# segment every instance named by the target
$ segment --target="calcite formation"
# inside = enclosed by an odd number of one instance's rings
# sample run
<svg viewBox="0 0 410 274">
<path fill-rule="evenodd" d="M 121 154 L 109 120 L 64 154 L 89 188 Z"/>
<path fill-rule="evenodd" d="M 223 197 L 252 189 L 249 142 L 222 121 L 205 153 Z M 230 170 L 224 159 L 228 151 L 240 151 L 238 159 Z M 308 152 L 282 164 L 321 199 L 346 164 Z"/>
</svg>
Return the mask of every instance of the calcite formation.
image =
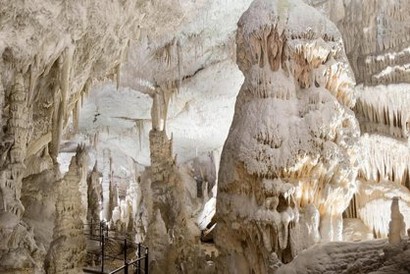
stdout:
<svg viewBox="0 0 410 274">
<path fill-rule="evenodd" d="M 409 95 L 410 85 L 402 83 L 401 84 L 379 85 L 374 87 L 370 87 L 361 85 L 356 88 L 358 92 L 358 99 L 355 108 L 356 115 L 360 123 L 362 133 L 379 134 L 393 138 L 407 143 L 407 139 L 409 138 L 410 122 L 409 104 L 410 100 Z"/>
<path fill-rule="evenodd" d="M 361 1 L 357 0 L 349 1 L 340 0 L 332 1 L 307 0 L 304 1 L 320 10 L 330 18 L 337 26 L 342 34 L 347 55 L 356 77 L 357 82 L 361 84 L 356 87 L 358 98 L 354 111 L 359 122 L 362 133 L 367 133 L 360 138 L 360 145 L 359 176 L 360 186 L 345 216 L 359 218 L 373 231 L 376 238 L 387 237 L 390 207 L 390 200 L 395 196 L 401 196 L 400 206 L 404 212 L 408 212 L 409 179 L 409 173 L 407 165 L 409 128 L 408 102 L 409 64 L 410 57 L 409 44 L 409 18 L 406 13 L 409 3 L 400 1 Z"/>
<path fill-rule="evenodd" d="M 369 1 L 353 0 L 349 1 L 343 0 L 328 1 L 316 0 L 304 0 L 308 3 L 322 11 L 336 24 L 342 34 L 348 57 L 353 69 L 358 83 L 364 83 L 367 85 L 375 85 L 397 83 L 404 82 L 409 84 L 410 78 L 409 69 L 410 51 L 408 47 L 410 39 L 409 30 L 410 30 L 409 19 L 406 12 L 410 7 L 410 3 L 405 1 L 389 1 L 379 0 Z"/>
<path fill-rule="evenodd" d="M 58 168 L 54 168 L 52 162 L 44 159 L 52 158 L 56 165 L 61 140 L 65 138 L 70 122 L 70 116 L 74 114 L 74 120 L 78 120 L 78 106 L 94 81 L 112 73 L 122 60 L 129 38 L 133 35 L 134 15 L 137 5 L 136 1 L 61 2 L 62 1 L 1 1 L 0 8 L 0 117 L 0 199 L 2 203 L 0 214 L 2 221 L 0 225 L 0 272 L 11 270 L 15 274 L 21 271 L 38 272 L 43 262 L 45 252 L 34 238 L 36 232 L 21 219 L 25 212 L 21 200 L 21 194 L 24 190 L 23 180 L 46 169 L 55 171 L 54 179 L 59 176 Z M 24 218 L 30 219 L 31 215 Z"/>
<path fill-rule="evenodd" d="M 391 220 L 389 224 L 389 233 L 388 237 L 389 239 L 389 243 L 392 245 L 399 245 L 404 237 L 406 229 L 405 231 L 406 224 L 405 226 L 404 218 L 400 211 L 399 206 L 399 197 L 394 197 L 392 201 L 391 208 Z"/>
<path fill-rule="evenodd" d="M 81 147 L 79 147 L 76 154 L 72 159 L 70 165 L 69 170 L 62 180 L 58 182 L 57 190 L 56 211 L 55 223 L 53 235 L 53 240 L 47 255 L 46 266 L 47 273 L 78 273 L 82 272 L 82 268 L 85 260 L 86 250 L 86 241 L 84 233 L 84 225 L 81 217 L 85 215 L 85 207 L 82 203 L 79 189 L 83 175 L 87 173 L 88 165 L 88 159 L 87 152 Z"/>
<path fill-rule="evenodd" d="M 351 109 L 355 103 L 354 80 L 345 56 L 342 38 L 335 25 L 314 9 L 298 1 L 274 1 L 256 0 L 242 16 L 238 24 L 237 43 L 237 63 L 245 78 L 236 102 L 234 119 L 222 153 L 217 200 L 217 220 L 216 243 L 221 252 L 217 268 L 220 273 L 269 273 L 268 261 L 277 255 L 281 261 L 288 262 L 303 248 L 319 240 L 319 232 L 321 241 L 341 240 L 342 230 L 342 215 L 356 188 L 357 163 L 356 158 L 359 131 L 358 124 Z M 313 228 L 309 234 L 307 227 Z M 304 240 L 300 235 L 307 235 Z"/>
<path fill-rule="evenodd" d="M 99 227 L 100 219 L 100 215 L 102 208 L 102 195 L 103 197 L 102 188 L 100 182 L 101 175 L 97 169 L 97 165 L 95 165 L 92 171 L 88 176 L 87 181 L 87 222 L 89 225 L 90 233 L 94 233 Z"/>
<path fill-rule="evenodd" d="M 358 158 L 359 166 L 357 191 L 344 215 L 349 218 L 359 218 L 373 233 L 375 238 L 383 238 L 387 237 L 389 228 L 390 202 L 393 197 L 400 197 L 400 207 L 405 216 L 405 220 L 408 226 L 410 219 L 410 206 L 409 173 L 408 160 L 410 156 L 407 142 L 404 142 L 402 138 L 394 138 L 390 135 L 382 136 L 382 130 L 380 133 L 376 132 L 370 135 L 365 133 L 359 140 L 360 154 Z"/>
<path fill-rule="evenodd" d="M 9 146 L 3 156 L 5 169 L 1 171 L 0 176 L 2 183 L 2 191 L 5 211 L 14 214 L 19 217 L 21 217 L 24 211 L 24 209 L 20 201 L 26 149 L 26 145 L 28 137 L 28 116 L 26 102 L 26 97 L 24 81 L 22 74 L 17 74 L 15 80 L 10 96 L 10 107 L 9 112 L 10 118 L 7 127 L 9 129 L 8 133 L 5 137 L 5 141 L 9 140 Z"/>
<path fill-rule="evenodd" d="M 345 272 L 409 273 L 408 248 L 402 232 L 410 223 L 409 85 L 410 41 L 409 3 L 405 1 L 381 0 L 303 0 L 323 14 L 297 0 L 255 0 L 239 22 L 235 48 L 235 22 L 252 0 L 186 0 L 14 1 L 0 0 L 0 273 L 80 273 L 85 253 L 83 222 L 96 223 L 105 219 L 121 233 L 137 234 L 135 238 L 150 247 L 150 273 L 213 273 L 215 256 L 205 257 L 199 247 L 200 229 L 215 228 L 215 240 L 220 253 L 216 266 L 219 273 L 268 273 Z M 245 79 L 236 104 L 234 120 L 223 152 L 219 176 L 215 175 L 219 167 L 219 156 L 209 162 L 194 161 L 220 150 L 230 122 L 233 99 L 243 78 L 234 63 L 235 57 Z M 390 237 L 391 246 L 385 241 L 355 244 L 325 243 L 342 240 L 342 223 L 348 224 L 343 240 Z M 79 111 L 95 82 L 108 79 L 118 82 L 97 88 L 100 92 L 89 98 L 84 111 Z M 77 144 L 88 139 L 92 151 L 79 150 L 67 173 L 63 175 Z M 95 169 L 87 174 L 86 153 L 96 159 Z M 353 71 L 360 86 L 354 89 Z M 296 261 L 280 268 L 297 256 Z M 306 252 L 300 251 L 320 243 Z"/>
<path fill-rule="evenodd" d="M 389 226 L 389 233 L 388 241 L 384 240 L 363 241 L 358 243 L 346 242 L 336 242 L 317 245 L 303 252 L 292 262 L 279 268 L 276 274 L 305 274 L 307 269 L 309 273 L 376 273 L 380 274 L 401 273 L 408 273 L 410 266 L 407 259 L 410 253 L 408 239 L 405 238 L 405 224 L 399 208 L 399 197 L 394 197 L 391 201 L 391 220 Z"/>
<path fill-rule="evenodd" d="M 163 92 L 157 92 L 153 94 L 153 103 L 151 111 L 152 123 L 152 128 L 149 134 L 151 156 L 150 189 L 145 190 L 144 196 L 150 196 L 151 200 L 147 197 L 145 203 L 150 216 L 148 216 L 148 234 L 145 243 L 153 250 L 150 265 L 154 273 L 175 273 L 175 260 L 177 255 L 174 250 L 179 243 L 186 224 L 185 221 L 185 211 L 181 204 L 182 193 L 174 166 L 175 164 L 172 153 L 172 141 L 168 138 L 165 125 L 166 121 L 166 110 L 168 106 L 168 102 L 164 100 Z"/>
</svg>

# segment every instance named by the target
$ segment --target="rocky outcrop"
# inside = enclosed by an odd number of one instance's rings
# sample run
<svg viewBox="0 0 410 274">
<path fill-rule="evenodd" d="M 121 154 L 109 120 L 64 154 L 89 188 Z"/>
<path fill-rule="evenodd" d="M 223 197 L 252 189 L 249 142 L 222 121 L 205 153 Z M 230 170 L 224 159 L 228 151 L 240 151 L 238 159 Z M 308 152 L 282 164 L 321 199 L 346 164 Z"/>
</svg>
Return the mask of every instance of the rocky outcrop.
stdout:
<svg viewBox="0 0 410 274">
<path fill-rule="evenodd" d="M 85 206 L 81 200 L 80 186 L 83 175 L 87 173 L 88 163 L 88 158 L 87 153 L 83 148 L 79 147 L 76 154 L 72 159 L 70 165 L 69 170 L 62 180 L 58 182 L 57 190 L 56 211 L 55 223 L 53 235 L 53 240 L 47 255 L 46 266 L 46 272 L 51 274 L 54 273 L 78 273 L 82 272 L 83 264 L 85 260 L 86 250 L 86 243 L 84 233 L 84 225 L 81 217 L 85 215 Z"/>
<path fill-rule="evenodd" d="M 0 8 L 1 19 L 0 40 L 0 115 L 0 137 L 2 141 L 0 145 L 0 199 L 2 203 L 0 217 L 3 221 L 0 227 L 0 242 L 5 245 L 0 248 L 0 269 L 11 268 L 16 273 L 26 267 L 34 271 L 33 258 L 35 250 L 39 249 L 27 224 L 20 221 L 25 212 L 21 202 L 22 179 L 40 172 L 36 167 L 41 158 L 50 156 L 56 164 L 61 140 L 69 130 L 70 116 L 74 113 L 74 125 L 78 118 L 78 110 L 81 101 L 95 79 L 102 79 L 115 71 L 121 61 L 128 43 L 129 37 L 133 36 L 134 13 L 137 9 L 137 1 L 117 1 L 81 2 L 29 1 L 2 1 Z M 42 263 L 42 259 L 36 258 L 37 265 Z M 41 169 L 53 169 L 52 164 Z M 5 257 L 16 258 L 13 263 Z M 19 230 L 19 237 L 14 233 Z M 13 236 L 13 243 L 8 242 Z M 20 232 L 28 230 L 26 234 Z"/>
<path fill-rule="evenodd" d="M 345 56 L 342 38 L 336 27 L 317 11 L 298 1 L 270 1 L 258 0 L 253 2 L 238 22 L 237 45 L 237 62 L 246 79 L 237 98 L 234 119 L 222 155 L 218 186 L 216 243 L 221 252 L 217 268 L 220 273 L 237 272 L 267 273 L 272 270 L 268 264 L 278 255 L 279 259 L 286 262 L 291 260 L 301 248 L 306 247 L 317 239 L 318 228 L 322 241 L 342 239 L 342 215 L 356 188 L 356 145 L 359 134 L 358 124 L 350 108 L 355 104 L 354 80 Z M 307 233 L 307 227 L 316 228 Z"/>
</svg>

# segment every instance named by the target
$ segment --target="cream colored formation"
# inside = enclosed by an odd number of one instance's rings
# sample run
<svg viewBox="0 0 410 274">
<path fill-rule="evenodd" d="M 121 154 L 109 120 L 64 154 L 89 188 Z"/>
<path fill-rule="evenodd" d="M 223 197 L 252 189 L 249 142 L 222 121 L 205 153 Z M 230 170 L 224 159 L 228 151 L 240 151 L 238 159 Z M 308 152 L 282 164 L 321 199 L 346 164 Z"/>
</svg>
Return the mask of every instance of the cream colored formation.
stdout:
<svg viewBox="0 0 410 274">
<path fill-rule="evenodd" d="M 219 266 L 227 267 L 221 273 L 229 271 L 263 273 L 270 271 L 269 260 L 277 255 L 282 262 L 289 262 L 302 250 L 318 241 L 329 241 L 342 240 L 342 215 L 356 189 L 357 161 L 359 127 L 351 108 L 355 102 L 354 82 L 344 51 L 342 38 L 335 25 L 313 8 L 300 1 L 280 1 L 274 2 L 261 0 L 253 2 L 238 22 L 237 45 L 237 63 L 246 78 L 238 96 L 233 123 L 222 153 L 217 201 L 217 217 L 216 244 L 221 252 Z"/>
<path fill-rule="evenodd" d="M 404 1 L 316 0 L 189 0 L 35 1 L 0 1 L 0 273 L 81 273 L 87 248 L 82 225 L 105 219 L 119 233 L 128 233 L 150 248 L 150 273 L 303 273 L 307 268 L 316 273 L 370 272 L 387 273 L 406 271 L 408 251 L 405 233 L 410 224 L 409 110 L 408 97 L 410 63 L 408 3 Z M 200 243 L 201 230 L 213 231 L 217 252 L 211 252 Z M 115 87 L 99 84 L 93 97 L 96 109 L 90 109 L 89 90 L 107 78 L 116 82 Z M 231 129 L 227 130 L 238 86 L 243 81 L 236 102 Z M 370 238 L 389 238 L 359 243 L 333 243 L 347 239 L 366 240 Z M 210 135 L 195 132 L 205 128 Z M 106 109 L 99 108 L 104 100 Z"/>
<path fill-rule="evenodd" d="M 0 216 L 0 250 L 1 272 L 19 273 L 19 271 L 42 272 L 44 259 L 49 247 L 47 242 L 41 242 L 39 235 L 43 230 L 40 223 L 32 222 L 30 226 L 25 222 L 42 216 L 27 216 L 25 212 L 33 213 L 29 203 L 23 206 L 20 194 L 26 192 L 23 180 L 47 171 L 54 173 L 53 180 L 58 180 L 61 175 L 56 164 L 62 138 L 67 135 L 71 114 L 77 112 L 79 104 L 87 93 L 92 81 L 106 77 L 122 61 L 121 57 L 128 42 L 128 35 L 133 32 L 134 18 L 123 15 L 137 9 L 136 1 L 62 2 L 58 4 L 53 1 L 31 1 L 27 2 L 1 1 L 0 11 L 2 15 L 0 35 L 1 109 L 0 184 L 0 199 L 2 203 Z M 51 268 L 57 271 L 62 265 Z M 41 185 L 32 187 L 41 189 Z"/>
</svg>

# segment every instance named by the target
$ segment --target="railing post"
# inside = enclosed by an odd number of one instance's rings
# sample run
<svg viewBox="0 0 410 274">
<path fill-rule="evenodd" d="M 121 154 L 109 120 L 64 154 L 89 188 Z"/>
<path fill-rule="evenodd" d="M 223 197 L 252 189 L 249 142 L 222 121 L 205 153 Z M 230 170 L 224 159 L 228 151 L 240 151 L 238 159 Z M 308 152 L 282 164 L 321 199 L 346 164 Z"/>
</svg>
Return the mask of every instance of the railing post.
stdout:
<svg viewBox="0 0 410 274">
<path fill-rule="evenodd" d="M 136 272 L 137 274 L 141 274 L 141 259 L 140 261 L 141 255 L 141 243 L 138 243 L 138 248 L 137 253 L 138 257 L 137 266 Z"/>
<path fill-rule="evenodd" d="M 125 264 L 124 274 L 128 274 L 128 270 L 127 255 L 127 239 L 124 239 L 124 266 Z"/>
<path fill-rule="evenodd" d="M 145 273 L 143 274 L 149 274 L 149 264 L 148 251 L 149 251 L 147 246 L 145 249 Z"/>
<path fill-rule="evenodd" d="M 104 236 L 102 233 L 101 239 L 102 243 L 101 241 L 101 273 L 104 273 L 104 263 L 105 251 L 104 253 L 105 245 L 105 241 Z"/>
<path fill-rule="evenodd" d="M 104 233 L 103 228 L 103 221 L 100 221 L 99 230 L 99 236 L 101 237 L 103 234 Z"/>
</svg>

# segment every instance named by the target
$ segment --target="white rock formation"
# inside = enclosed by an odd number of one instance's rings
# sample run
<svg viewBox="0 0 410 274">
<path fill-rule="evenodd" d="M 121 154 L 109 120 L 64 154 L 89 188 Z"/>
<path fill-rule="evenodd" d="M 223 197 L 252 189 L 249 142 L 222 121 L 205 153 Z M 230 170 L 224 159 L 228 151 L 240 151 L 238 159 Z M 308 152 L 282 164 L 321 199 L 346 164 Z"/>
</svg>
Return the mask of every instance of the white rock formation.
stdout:
<svg viewBox="0 0 410 274">
<path fill-rule="evenodd" d="M 409 21 L 406 11 L 410 7 L 410 3 L 403 1 L 389 1 L 381 0 L 369 1 L 353 0 L 349 1 L 343 0 L 328 1 L 314 0 L 304 0 L 308 3 L 323 11 L 337 26 L 342 34 L 349 61 L 354 71 L 358 83 L 364 83 L 367 85 L 372 85 L 396 83 L 409 83 L 410 77 L 408 68 L 409 64 L 410 51 L 408 50 L 410 37 L 409 32 L 410 28 Z"/>
<path fill-rule="evenodd" d="M 0 216 L 2 220 L 0 230 L 0 271 L 11 271 L 15 274 L 25 270 L 29 272 L 41 271 L 45 252 L 41 251 L 41 244 L 35 242 L 33 231 L 21 218 L 24 214 L 24 208 L 21 203 L 22 183 L 23 178 L 37 173 L 41 169 L 52 169 L 52 165 L 43 159 L 51 156 L 55 162 L 59 151 L 60 141 L 67 130 L 70 115 L 73 111 L 77 114 L 80 101 L 95 79 L 102 79 L 121 63 L 121 56 L 128 42 L 128 36 L 133 35 L 132 27 L 135 23 L 133 13 L 137 9 L 136 1 L 109 1 L 87 2 L 76 1 L 60 3 L 53 1 L 1 1 L 0 8 L 1 19 L 0 38 L 0 94 L 1 110 L 0 183 L 2 209 Z M 57 169 L 55 177 L 59 177 Z"/>
<path fill-rule="evenodd" d="M 405 228 L 403 216 L 400 212 L 398 203 L 399 198 L 395 197 L 392 201 L 391 206 L 391 219 L 389 227 L 389 237 L 388 242 L 385 240 L 376 240 L 357 243 L 346 242 L 336 242 L 317 245 L 301 253 L 290 263 L 279 268 L 276 274 L 321 273 L 371 273 L 375 274 L 390 273 L 408 273 L 409 269 L 409 264 L 406 260 L 410 253 L 408 247 L 408 240 L 404 240 Z"/>
<path fill-rule="evenodd" d="M 83 174 L 87 172 L 88 166 L 87 152 L 83 148 L 79 147 L 76 154 L 72 159 L 70 165 L 69 170 L 61 181 L 57 183 L 57 191 L 55 224 L 53 234 L 53 240 L 50 246 L 47 256 L 46 264 L 45 268 L 47 273 L 80 273 L 84 265 L 86 252 L 86 241 L 84 233 L 84 224 L 82 218 L 86 213 L 85 207 L 81 200 L 80 185 Z"/>
<path fill-rule="evenodd" d="M 388 237 L 389 239 L 389 243 L 392 245 L 399 245 L 404 237 L 406 233 L 406 227 L 403 216 L 400 212 L 399 205 L 398 200 L 399 202 L 399 197 L 394 197 L 392 201 L 391 208 L 391 220 L 389 224 L 389 233 Z"/>
<path fill-rule="evenodd" d="M 275 274 L 292 274 L 315 273 L 373 273 L 372 271 L 378 270 L 382 266 L 384 259 L 383 249 L 386 244 L 386 240 L 378 240 L 376 241 L 354 243 L 334 242 L 321 245 L 317 245 L 299 254 L 295 260 L 290 263 L 279 268 Z"/>
<path fill-rule="evenodd" d="M 237 47 L 237 64 L 246 77 L 237 99 L 234 118 L 222 155 L 217 198 L 217 226 L 216 243 L 221 252 L 218 271 L 268 273 L 267 261 L 272 252 L 276 252 L 281 260 L 289 262 L 303 246 L 297 241 L 301 228 L 299 224 L 299 208 L 309 213 L 307 206 L 316 208 L 321 216 L 304 218 L 320 223 L 319 228 L 322 240 L 342 240 L 342 214 L 356 189 L 356 147 L 359 133 L 358 124 L 350 108 L 355 104 L 354 82 L 345 56 L 341 37 L 336 27 L 316 10 L 298 1 L 270 1 L 258 0 L 253 2 L 238 22 Z M 311 234 L 312 239 L 318 238 L 315 232 Z"/>
<path fill-rule="evenodd" d="M 151 271 L 170 273 L 214 273 L 214 256 L 205 257 L 199 248 L 200 228 L 205 228 L 212 219 L 217 203 L 220 231 L 217 241 L 222 253 L 220 273 L 275 270 L 303 249 L 321 241 L 340 240 L 348 240 L 388 237 L 392 198 L 397 196 L 404 223 L 410 224 L 408 92 L 409 74 L 409 5 L 406 1 L 304 0 L 329 17 L 339 29 L 342 36 L 324 17 L 296 0 L 256 1 L 240 22 L 237 57 L 235 41 L 236 22 L 252 0 L 192 0 L 10 1 L 2 0 L 0 7 L 0 273 L 44 273 L 44 256 L 49 253 L 47 265 L 49 272 L 80 271 L 83 245 L 78 227 L 71 231 L 78 236 L 78 246 L 56 238 L 50 251 L 51 231 L 67 226 L 60 216 L 73 214 L 54 207 L 58 193 L 55 182 L 72 176 L 69 166 L 77 144 L 84 142 L 93 149 L 87 151 L 96 167 L 87 186 L 85 170 L 77 186 L 66 187 L 76 193 L 75 206 L 89 203 L 87 218 L 85 207 L 74 220 L 111 220 L 120 232 L 136 233 L 136 239 L 150 244 Z M 284 269 L 290 273 L 305 267 L 314 271 L 408 273 L 406 242 L 381 250 L 379 244 L 318 246 L 304 255 Z M 213 158 L 214 167 L 202 159 L 220 153 L 232 120 L 235 99 L 244 75 L 245 81 L 237 101 L 235 118 L 221 163 L 221 186 L 216 197 L 220 156 Z M 60 259 L 71 253 L 78 255 L 73 267 Z M 353 78 L 347 63 L 348 58 L 360 86 L 353 91 Z M 68 246 L 66 255 L 57 253 L 58 245 Z M 96 80 L 106 80 L 108 76 L 114 83 L 95 85 Z M 353 109 L 364 135 L 359 138 L 359 126 L 349 107 Z M 60 205 L 74 202 L 59 198 Z M 236 56 L 242 73 L 235 66 Z M 155 132 L 149 135 L 153 123 Z"/>
</svg>

